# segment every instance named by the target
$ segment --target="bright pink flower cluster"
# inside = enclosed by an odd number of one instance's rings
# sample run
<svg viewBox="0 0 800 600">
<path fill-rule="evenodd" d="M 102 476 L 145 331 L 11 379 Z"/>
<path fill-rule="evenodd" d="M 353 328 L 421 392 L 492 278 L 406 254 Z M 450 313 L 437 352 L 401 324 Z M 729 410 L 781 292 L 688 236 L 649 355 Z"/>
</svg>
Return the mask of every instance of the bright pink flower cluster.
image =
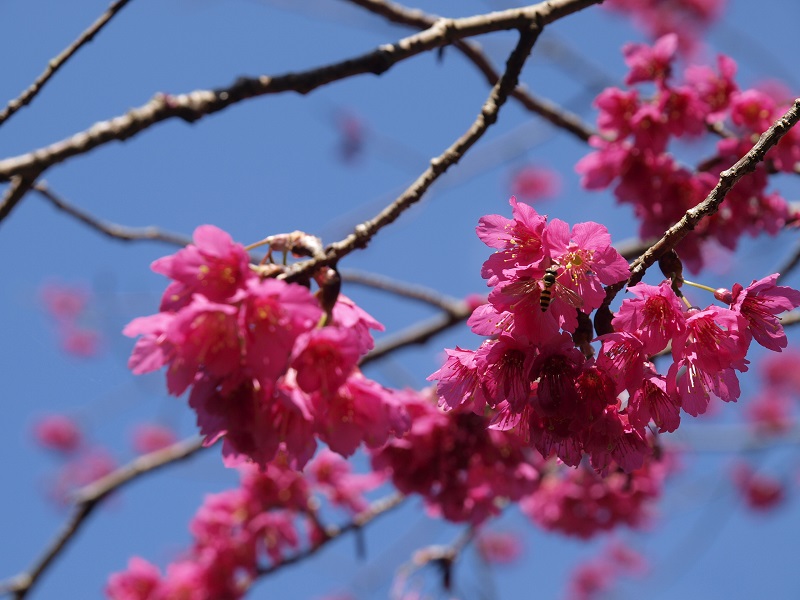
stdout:
<svg viewBox="0 0 800 600">
<path fill-rule="evenodd" d="M 640 468 L 651 451 L 648 434 L 651 421 L 660 432 L 672 432 L 679 426 L 681 409 L 694 416 L 705 412 L 712 395 L 731 402 L 740 396 L 736 371 L 747 371 L 746 353 L 752 340 L 776 352 L 788 346 L 778 315 L 800 305 L 800 292 L 776 285 L 777 275 L 717 292 L 716 297 L 729 306 L 686 309 L 667 280 L 657 287 L 641 283 L 628 288 L 634 297 L 625 299 L 612 321 L 614 332 L 595 337 L 587 315 L 605 300 L 604 286 L 628 278 L 628 265 L 611 246 L 607 229 L 595 223 L 581 223 L 571 229 L 558 219 L 550 220 L 512 198 L 513 220 L 494 214 L 481 219 L 477 235 L 497 251 L 483 264 L 482 274 L 493 288 L 487 304 L 477 308 L 468 321 L 475 333 L 490 336 L 478 350 L 449 349 L 446 364 L 429 378 L 438 380 L 437 392 L 441 404 L 450 409 L 464 407 L 482 415 L 487 406 L 496 411 L 492 428 L 516 430 L 545 457 L 556 456 L 570 466 L 578 465 L 585 453 L 598 473 L 607 474 L 617 467 L 628 473 Z M 673 363 L 665 375 L 658 372 L 649 358 L 664 351 L 671 343 Z M 599 344 L 597 356 L 591 342 Z"/>
<path fill-rule="evenodd" d="M 189 405 L 196 411 L 198 423 L 209 445 L 224 435 L 226 456 L 243 456 L 263 466 L 269 463 L 281 448 L 299 469 L 314 455 L 317 436 L 333 450 L 347 457 L 363 442 L 374 447 L 407 428 L 407 417 L 396 395 L 363 376 L 356 366 L 359 358 L 374 346 L 369 330 L 383 327 L 348 298 L 341 295 L 332 310 L 332 319 L 323 326 L 323 312 L 316 297 L 305 287 L 276 279 L 263 279 L 250 267 L 248 253 L 225 232 L 207 224 L 196 229 L 193 244 L 152 264 L 153 270 L 174 280 L 164 293 L 159 314 L 135 319 L 123 330 L 127 336 L 142 336 L 136 343 L 128 364 L 136 375 L 167 367 L 167 388 L 176 397 L 190 388 Z"/>
<path fill-rule="evenodd" d="M 718 57 L 718 71 L 705 66 L 690 66 L 685 71 L 683 84 L 672 83 L 670 79 L 679 41 L 674 33 L 659 38 L 652 47 L 642 44 L 628 44 L 623 50 L 629 70 L 625 84 L 652 83 L 655 89 L 652 96 L 642 97 L 637 89 L 606 88 L 594 101 L 599 110 L 598 127 L 602 135 L 589 141 L 596 150 L 579 161 L 575 169 L 582 175 L 582 185 L 588 189 L 602 189 L 613 185 L 618 202 L 631 204 L 640 222 L 640 236 L 644 239 L 659 237 L 691 208 L 704 199 L 715 185 L 722 170 L 730 167 L 749 150 L 754 142 L 788 107 L 787 99 L 778 100 L 757 89 L 739 90 L 734 80 L 737 65 L 727 56 Z M 754 236 L 765 232 L 774 235 L 794 217 L 786 201 L 775 192 L 768 192 L 768 166 L 761 162 L 754 172 L 743 177 L 727 195 L 722 209 L 683 240 L 677 249 L 689 268 L 698 273 L 703 263 L 699 243 L 711 239 L 733 251 L 744 234 Z M 695 172 L 679 163 L 666 149 L 673 138 L 695 139 L 712 135 L 712 129 L 723 125 L 735 135 L 717 140 L 717 156 L 700 164 Z M 800 158 L 800 132 L 796 128 L 789 131 L 768 155 L 771 166 L 780 171 L 791 172 Z"/>
<path fill-rule="evenodd" d="M 375 477 L 352 474 L 345 459 L 325 451 L 309 465 L 309 475 L 305 477 L 279 458 L 262 470 L 252 465 L 240 465 L 241 483 L 239 488 L 208 496 L 190 524 L 194 542 L 190 550 L 178 560 L 170 564 L 163 576 L 157 567 L 138 557 L 131 558 L 127 570 L 110 576 L 105 595 L 114 600 L 205 600 L 210 598 L 232 600 L 243 597 L 258 574 L 269 563 L 276 564 L 283 561 L 288 551 L 297 551 L 303 544 L 298 525 L 304 522 L 307 529 L 307 545 L 318 544 L 326 535 L 320 528 L 313 508 L 317 503 L 314 497 L 316 491 L 330 496 L 330 488 L 336 488 L 344 497 L 333 501 L 337 505 L 354 511 L 367 505 L 362 494 L 380 482 Z"/>
<path fill-rule="evenodd" d="M 673 32 L 677 33 L 680 49 L 686 53 L 692 53 L 700 47 L 705 31 L 721 16 L 726 0 L 607 0 L 603 6 L 631 18 L 642 29 L 654 39 Z"/>
<path fill-rule="evenodd" d="M 623 525 L 639 528 L 648 524 L 652 508 L 661 495 L 664 479 L 668 473 L 669 463 L 650 459 L 640 468 L 626 474 L 618 471 L 602 477 L 586 466 L 580 466 L 576 469 L 556 469 L 545 471 L 539 488 L 520 503 L 520 508 L 531 520 L 544 529 L 586 539 Z"/>
<path fill-rule="evenodd" d="M 386 446 L 372 451 L 371 461 L 374 471 L 388 471 L 396 488 L 405 494 L 416 493 L 424 496 L 429 512 L 455 522 L 465 521 L 479 523 L 499 512 L 499 500 L 518 501 L 537 487 L 539 478 L 538 466 L 542 463 L 541 458 L 527 450 L 519 438 L 504 432 L 489 430 L 486 418 L 461 409 L 445 413 L 439 411 L 431 399 L 416 395 L 408 398 L 407 405 L 412 418 L 411 430 L 402 438 L 390 441 Z"/>
<path fill-rule="evenodd" d="M 483 265 L 482 273 L 492 288 L 488 303 L 476 309 L 468 321 L 475 333 L 490 336 L 477 351 L 450 349 L 444 366 L 428 378 L 438 380 L 437 391 L 441 404 L 450 409 L 463 406 L 481 415 L 486 405 L 498 411 L 493 428 L 516 429 L 546 457 L 554 453 L 569 465 L 578 465 L 584 452 L 589 453 L 598 470 L 607 470 L 612 460 L 629 471 L 638 468 L 649 449 L 642 427 L 635 428 L 619 409 L 618 395 L 625 387 L 612 365 L 589 359 L 575 347 L 576 341 L 585 347 L 594 336 L 587 315 L 605 300 L 605 286 L 627 279 L 628 263 L 613 249 L 607 229 L 596 223 L 580 223 L 571 228 L 558 218 L 549 221 L 529 206 L 511 199 L 513 220 L 494 214 L 481 218 L 477 233 L 488 246 L 498 249 Z"/>
</svg>

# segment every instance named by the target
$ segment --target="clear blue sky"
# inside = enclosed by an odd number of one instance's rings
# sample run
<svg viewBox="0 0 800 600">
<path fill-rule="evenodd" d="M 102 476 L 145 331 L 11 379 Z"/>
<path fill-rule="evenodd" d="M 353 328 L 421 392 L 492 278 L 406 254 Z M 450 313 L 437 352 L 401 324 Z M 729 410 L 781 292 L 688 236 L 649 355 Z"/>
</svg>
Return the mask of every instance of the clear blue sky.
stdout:
<svg viewBox="0 0 800 600">
<path fill-rule="evenodd" d="M 391 200 L 473 121 L 488 92 L 485 81 L 450 48 L 441 60 L 433 54 L 415 57 L 379 77 L 361 76 L 305 95 L 287 94 L 249 101 L 191 125 L 176 121 L 161 124 L 125 143 L 114 143 L 49 170 L 44 179 L 62 196 L 99 217 L 130 226 L 154 225 L 189 235 L 198 224 L 214 223 L 247 244 L 270 234 L 302 229 L 334 242 Z M 136 379 L 125 368 L 132 342 L 119 333 L 130 318 L 154 312 L 165 280 L 148 269 L 151 261 L 173 250 L 157 243 L 124 244 L 101 237 L 31 194 L 0 227 L 2 333 L 0 341 L 6 432 L 0 439 L 0 579 L 28 568 L 67 516 L 48 503 L 41 490 L 58 463 L 29 442 L 34 416 L 56 410 L 78 416 L 94 441 L 107 447 L 121 463 L 131 458 L 128 429 L 137 419 L 172 423 L 186 437 L 194 432 L 193 416 L 180 400 L 166 397 L 162 374 Z M 227 85 L 240 75 L 280 74 L 359 54 L 407 33 L 339 0 L 135 0 L 57 75 L 34 102 L 0 128 L 0 156 L 13 156 L 56 141 L 145 102 L 157 92 L 178 93 Z M 617 211 L 609 194 L 581 192 L 572 166 L 587 150 L 582 143 L 548 127 L 510 102 L 496 126 L 462 164 L 437 183 L 423 202 L 381 233 L 365 252 L 353 254 L 342 264 L 437 288 L 455 297 L 486 290 L 478 272 L 488 251 L 473 234 L 480 215 L 507 212 L 509 170 L 528 161 L 560 171 L 563 193 L 540 210 L 570 222 L 599 220 L 620 240 L 636 234 L 628 211 Z M 726 482 L 730 453 L 691 453 L 662 503 L 652 531 L 621 534 L 653 564 L 653 578 L 617 587 L 614 598 L 797 598 L 796 557 L 800 548 L 800 504 L 795 500 L 797 448 L 789 446 L 757 456 L 764 469 L 791 479 L 790 503 L 776 514 L 763 517 L 747 514 Z M 138 481 L 98 511 L 30 597 L 39 598 L 99 598 L 108 574 L 123 568 L 134 553 L 163 566 L 190 542 L 186 524 L 206 493 L 231 487 L 236 480 L 213 452 Z M 358 561 L 352 538 L 338 542 L 312 561 L 258 585 L 250 598 L 314 598 L 333 591 L 351 591 L 359 600 L 385 597 L 394 571 L 420 545 L 451 542 L 458 529 L 425 521 L 417 501 L 367 534 L 368 560 Z M 106 9 L 107 1 L 7 0 L 0 5 L 0 102 L 17 96 L 64 46 Z M 767 77 L 784 78 L 794 92 L 799 92 L 800 4 L 787 0 L 760 4 L 731 0 L 726 18 L 709 34 L 712 47 L 737 59 L 742 86 Z M 497 527 L 525 532 L 528 552 L 517 568 L 495 571 L 496 598 L 561 598 L 569 570 L 600 547 L 544 534 L 511 509 Z M 64 355 L 36 297 L 42 284 L 53 280 L 90 287 L 95 295 L 88 321 L 104 333 L 104 354 L 89 362 Z M 586 57 L 596 75 L 619 81 L 625 72 L 619 50 L 624 42 L 644 39 L 630 25 L 595 8 L 555 24 L 541 40 L 561 44 Z M 423 386 L 446 346 L 475 347 L 478 343 L 464 327 L 374 366 L 369 374 L 389 385 Z M 571 107 L 591 122 L 594 116 L 585 76 L 570 72 L 538 47 L 522 78 L 535 91 Z M 727 286 L 772 272 L 796 237 L 787 233 L 778 240 L 749 241 L 728 265 L 728 272 L 703 281 Z M 429 310 L 357 288 L 345 290 L 394 332 L 431 314 Z M 368 129 L 365 154 L 353 165 L 338 160 L 335 114 L 342 109 L 362 117 Z M 453 16 L 470 15 L 511 4 L 464 0 L 417 3 L 426 11 Z M 478 598 L 475 561 L 468 557 L 457 571 L 464 599 Z M 480 39 L 498 65 L 513 45 L 514 34 L 499 34 Z M 703 440 L 706 421 L 686 424 L 686 441 Z M 787 198 L 796 201 L 800 186 L 785 176 L 780 182 Z M 721 419 L 732 420 L 741 407 L 725 405 Z"/>
</svg>

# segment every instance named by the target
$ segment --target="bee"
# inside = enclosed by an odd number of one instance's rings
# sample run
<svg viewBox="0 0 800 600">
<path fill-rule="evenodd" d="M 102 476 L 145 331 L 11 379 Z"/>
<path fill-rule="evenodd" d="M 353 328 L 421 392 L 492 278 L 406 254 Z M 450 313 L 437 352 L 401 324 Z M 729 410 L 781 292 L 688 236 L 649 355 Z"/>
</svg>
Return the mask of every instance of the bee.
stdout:
<svg viewBox="0 0 800 600">
<path fill-rule="evenodd" d="M 583 299 L 574 291 L 559 283 L 557 279 L 557 269 L 553 268 L 548 268 L 542 278 L 543 286 L 541 290 L 539 302 L 540 306 L 542 312 L 546 312 L 550 306 L 554 293 L 561 299 L 568 303 L 572 307 L 580 309 L 583 305 Z"/>
</svg>

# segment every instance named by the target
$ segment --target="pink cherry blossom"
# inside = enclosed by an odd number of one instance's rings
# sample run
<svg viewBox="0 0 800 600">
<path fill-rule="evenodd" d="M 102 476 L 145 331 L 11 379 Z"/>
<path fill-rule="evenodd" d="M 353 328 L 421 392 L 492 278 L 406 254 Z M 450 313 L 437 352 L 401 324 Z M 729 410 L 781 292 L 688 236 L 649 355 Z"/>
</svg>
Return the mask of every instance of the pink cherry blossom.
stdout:
<svg viewBox="0 0 800 600">
<path fill-rule="evenodd" d="M 83 442 L 83 435 L 79 425 L 74 418 L 61 414 L 49 414 L 40 418 L 34 423 L 32 432 L 35 441 L 44 448 L 68 455 L 73 453 L 79 449 Z"/>
<path fill-rule="evenodd" d="M 154 271 L 171 278 L 173 282 L 162 297 L 161 310 L 177 310 L 189 302 L 193 294 L 200 294 L 213 302 L 221 302 L 230 298 L 245 285 L 246 281 L 257 276 L 249 269 L 249 257 L 242 244 L 234 243 L 229 234 L 211 225 L 201 225 L 193 232 L 194 243 L 180 250 L 176 254 L 158 259 L 150 266 Z"/>
<path fill-rule="evenodd" d="M 662 351 L 677 335 L 682 335 L 686 328 L 682 304 L 672 289 L 670 280 L 666 280 L 658 286 L 652 286 L 641 282 L 627 289 L 635 298 L 626 298 L 622 303 L 612 322 L 616 329 L 634 334 L 641 340 L 646 353 L 652 355 Z"/>
<path fill-rule="evenodd" d="M 177 439 L 175 432 L 167 426 L 155 423 L 140 423 L 134 429 L 132 435 L 132 444 L 135 452 L 139 454 L 145 454 L 166 448 L 175 443 Z"/>
<path fill-rule="evenodd" d="M 558 174 L 554 171 L 547 168 L 534 165 L 527 165 L 514 172 L 512 176 L 511 189 L 513 196 L 529 202 L 534 202 L 556 196 L 559 192 L 561 185 Z"/>
<path fill-rule="evenodd" d="M 733 285 L 731 309 L 745 318 L 748 324 L 746 331 L 761 345 L 771 350 L 778 352 L 787 347 L 788 342 L 782 326 L 777 315 L 800 306 L 800 292 L 788 287 L 775 285 L 779 274 L 773 274 L 757 281 L 755 279 L 746 289 L 739 283 Z"/>
<path fill-rule="evenodd" d="M 626 65 L 631 68 L 624 82 L 628 85 L 640 82 L 647 82 L 652 81 L 661 83 L 668 78 L 671 72 L 671 65 L 678 47 L 678 36 L 672 32 L 659 38 L 652 47 L 644 44 L 626 44 L 623 48 L 623 53 Z"/>
</svg>

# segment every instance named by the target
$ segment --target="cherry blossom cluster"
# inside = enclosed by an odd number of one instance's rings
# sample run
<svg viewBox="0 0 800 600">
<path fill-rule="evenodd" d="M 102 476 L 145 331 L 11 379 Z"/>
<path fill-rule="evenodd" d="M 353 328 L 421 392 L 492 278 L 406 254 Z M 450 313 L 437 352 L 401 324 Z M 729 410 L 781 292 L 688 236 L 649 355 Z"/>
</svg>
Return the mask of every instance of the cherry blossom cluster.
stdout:
<svg viewBox="0 0 800 600">
<path fill-rule="evenodd" d="M 490 337 L 476 350 L 450 349 L 444 366 L 429 377 L 438 381 L 437 392 L 441 404 L 448 409 L 463 407 L 482 415 L 488 406 L 495 414 L 492 428 L 514 430 L 547 458 L 554 456 L 575 467 L 587 453 L 594 468 L 604 476 L 618 467 L 628 474 L 640 468 L 653 449 L 648 436 L 650 422 L 660 433 L 674 431 L 680 424 L 680 409 L 694 417 L 705 412 L 712 395 L 731 402 L 739 397 L 737 372 L 748 370 L 746 355 L 752 340 L 776 352 L 788 346 L 778 315 L 800 305 L 800 292 L 776 284 L 777 275 L 767 276 L 745 288 L 740 284 L 715 291 L 715 297 L 727 306 L 686 307 L 676 293 L 678 277 L 655 286 L 641 283 L 628 288 L 632 297 L 626 298 L 610 323 L 614 331 L 596 337 L 588 315 L 605 301 L 604 286 L 627 279 L 628 265 L 611 246 L 607 229 L 596 223 L 580 223 L 571 228 L 559 219 L 551 220 L 511 198 L 513 219 L 492 215 L 481 218 L 477 235 L 496 251 L 483 265 L 482 274 L 492 288 L 486 304 L 477 308 L 468 321 L 475 333 Z M 671 345 L 672 363 L 663 375 L 649 358 L 665 351 Z"/>
<path fill-rule="evenodd" d="M 766 90 L 752 89 L 740 90 L 734 80 L 737 66 L 731 58 L 719 55 L 717 71 L 707 66 L 690 66 L 685 69 L 683 84 L 673 83 L 672 76 L 678 42 L 676 34 L 668 34 L 658 39 L 652 47 L 642 44 L 628 44 L 622 49 L 629 72 L 625 81 L 626 85 L 653 84 L 653 94 L 643 97 L 638 89 L 606 88 L 594 101 L 600 112 L 597 121 L 601 135 L 591 138 L 590 143 L 596 150 L 579 161 L 575 169 L 582 175 L 582 186 L 595 190 L 613 186 L 618 202 L 631 204 L 640 223 L 640 236 L 644 239 L 659 237 L 691 208 L 704 200 L 718 180 L 719 173 L 736 162 L 788 107 L 791 102 Z M 706 220 L 677 247 L 683 261 L 695 273 L 702 268 L 701 241 L 712 240 L 733 251 L 742 235 L 775 234 L 794 217 L 787 203 L 778 193 L 767 191 L 769 169 L 791 173 L 800 159 L 800 132 L 794 127 L 768 154 L 769 163 L 759 163 L 754 172 L 744 176 L 728 194 L 720 211 Z M 678 138 L 695 140 L 714 135 L 711 131 L 726 132 L 725 136 L 717 139 L 715 157 L 701 162 L 694 171 L 681 164 L 667 151 L 670 141 Z"/>
<path fill-rule="evenodd" d="M 163 295 L 159 314 L 134 319 L 124 330 L 125 335 L 139 336 L 128 364 L 136 375 L 167 367 L 167 389 L 175 397 L 189 390 L 189 404 L 197 414 L 198 424 L 209 445 L 224 436 L 224 454 L 232 460 L 242 456 L 265 467 L 282 449 L 295 467 L 300 468 L 313 456 L 318 438 L 339 454 L 350 456 L 362 442 L 375 447 L 408 428 L 407 416 L 397 395 L 363 376 L 357 367 L 358 359 L 374 346 L 369 330 L 383 327 L 344 295 L 339 295 L 330 311 L 321 307 L 319 298 L 302 285 L 264 277 L 251 267 L 248 253 L 226 233 L 212 225 L 197 227 L 193 244 L 153 263 L 152 270 L 173 279 Z"/>
<path fill-rule="evenodd" d="M 634 23 L 654 39 L 673 32 L 677 35 L 680 49 L 687 54 L 693 54 L 701 45 L 703 36 L 709 27 L 718 20 L 724 10 L 725 0 L 607 0 L 603 6 L 633 19 Z"/>
<path fill-rule="evenodd" d="M 189 525 L 194 540 L 191 548 L 162 573 L 156 566 L 141 558 L 133 557 L 129 562 L 127 570 L 111 575 L 106 588 L 106 596 L 113 600 L 198 600 L 211 598 L 234 600 L 243 597 L 261 570 L 268 566 L 281 563 L 287 555 L 303 546 L 303 536 L 297 526 L 304 523 L 307 530 L 305 546 L 319 544 L 326 536 L 317 519 L 318 494 L 325 496 L 331 504 L 354 513 L 368 507 L 363 494 L 381 483 L 381 477 L 353 474 L 346 460 L 327 450 L 320 453 L 309 465 L 305 476 L 293 469 L 280 457 L 264 468 L 249 464 L 240 463 L 241 487 L 208 496 Z"/>
<path fill-rule="evenodd" d="M 371 464 L 376 472 L 389 472 L 396 488 L 405 494 L 416 493 L 424 497 L 429 513 L 456 522 L 469 522 L 477 524 L 498 513 L 504 501 L 518 501 L 537 488 L 542 459 L 528 450 L 517 436 L 487 428 L 489 420 L 466 410 L 456 410 L 446 413 L 438 410 L 433 399 L 420 395 L 408 398 L 407 406 L 412 419 L 411 429 L 403 438 L 392 440 L 381 448 L 371 451 Z"/>
<path fill-rule="evenodd" d="M 658 461 L 651 458 L 641 467 L 627 474 L 617 471 L 603 478 L 586 466 L 580 466 L 576 469 L 546 469 L 539 487 L 529 496 L 520 502 L 520 508 L 531 520 L 544 529 L 584 539 L 588 539 L 600 533 L 609 531 L 621 525 L 637 528 L 646 526 L 650 521 L 652 508 L 661 495 L 664 481 L 671 467 L 669 460 Z"/>
</svg>

